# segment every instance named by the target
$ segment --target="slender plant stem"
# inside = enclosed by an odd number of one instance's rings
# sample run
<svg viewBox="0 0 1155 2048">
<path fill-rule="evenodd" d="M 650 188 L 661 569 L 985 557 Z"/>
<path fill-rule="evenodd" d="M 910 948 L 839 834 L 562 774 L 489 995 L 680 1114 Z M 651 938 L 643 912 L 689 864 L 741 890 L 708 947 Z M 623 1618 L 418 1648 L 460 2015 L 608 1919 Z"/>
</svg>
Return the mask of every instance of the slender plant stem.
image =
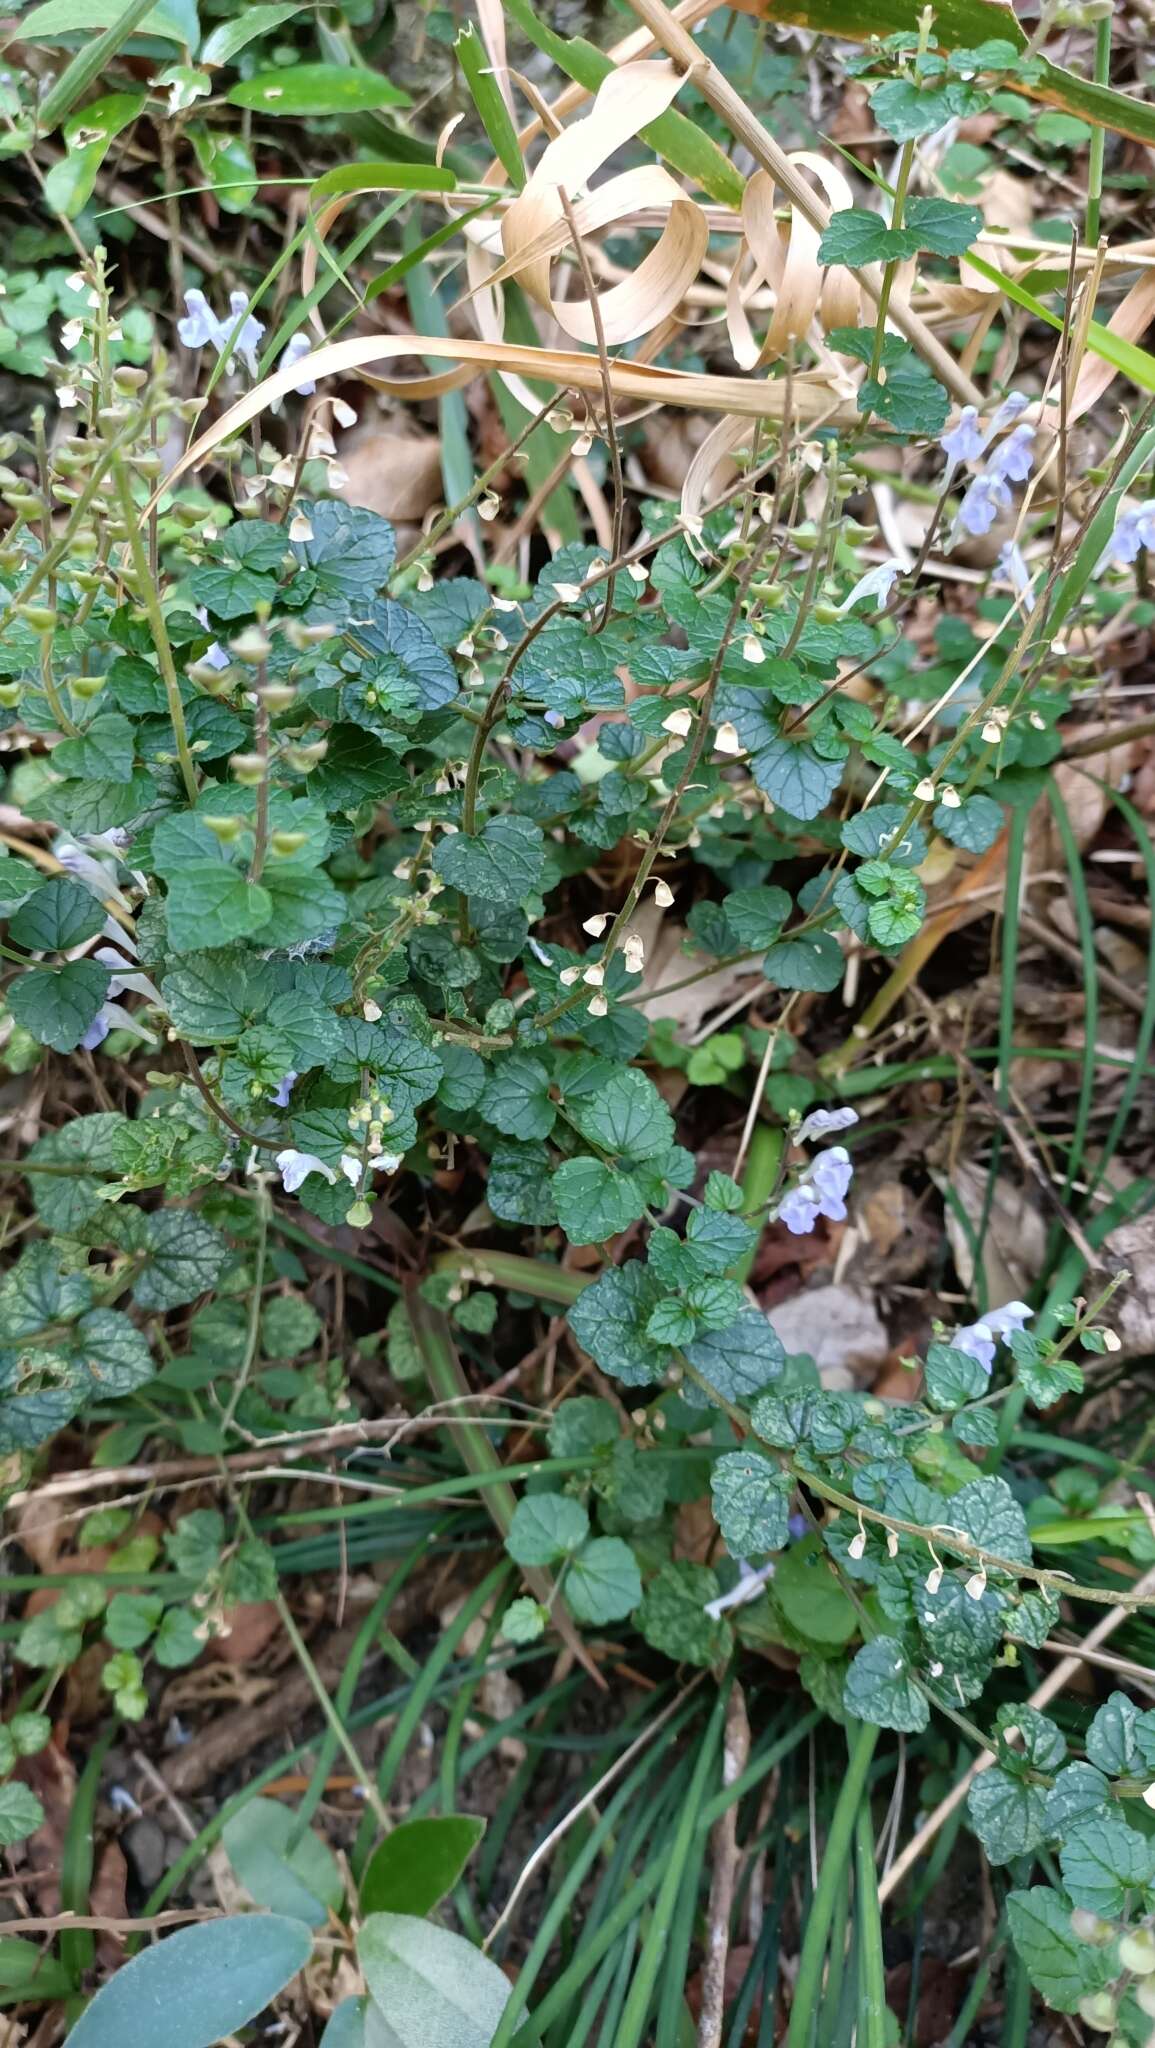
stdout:
<svg viewBox="0 0 1155 2048">
<path fill-rule="evenodd" d="M 1089 147 L 1087 200 L 1085 222 L 1085 242 L 1093 248 L 1099 239 L 1106 132 L 1104 125 L 1096 124 L 1092 129 Z M 1093 69 L 1094 83 L 1109 85 L 1113 8 L 1109 7 L 1096 24 Z"/>
<path fill-rule="evenodd" d="M 195 805 L 198 794 L 197 776 L 189 743 L 175 661 L 156 584 L 150 572 L 146 540 L 132 495 L 129 474 L 119 454 L 114 460 L 114 479 L 135 573 L 138 598 L 144 605 L 157 654 L 175 740 L 182 777 L 189 803 Z"/>
</svg>

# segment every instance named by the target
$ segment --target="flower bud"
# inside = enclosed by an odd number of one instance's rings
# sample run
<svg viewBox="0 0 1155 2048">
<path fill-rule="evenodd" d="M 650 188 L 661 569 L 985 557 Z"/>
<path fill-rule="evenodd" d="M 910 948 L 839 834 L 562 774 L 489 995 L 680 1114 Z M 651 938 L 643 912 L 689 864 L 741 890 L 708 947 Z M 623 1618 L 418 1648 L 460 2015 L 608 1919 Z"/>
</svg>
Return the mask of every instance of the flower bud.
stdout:
<svg viewBox="0 0 1155 2048">
<path fill-rule="evenodd" d="M 1106 1946 L 1114 1937 L 1116 1931 L 1113 1925 L 1088 1909 L 1075 1907 L 1070 1916 L 1071 1931 L 1081 1943 L 1098 1947 Z"/>
<path fill-rule="evenodd" d="M 231 689 L 234 679 L 229 669 L 220 669 L 204 658 L 188 665 L 187 676 L 201 689 L 213 696 L 223 695 Z"/>
<path fill-rule="evenodd" d="M 346 1214 L 345 1220 L 348 1225 L 355 1228 L 366 1228 L 372 1220 L 372 1208 L 366 1200 L 360 1199 L 352 1204 Z"/>
<path fill-rule="evenodd" d="M 14 608 L 17 614 L 22 617 L 35 633 L 51 633 L 57 624 L 57 612 L 49 607 L 31 603 L 18 603 Z"/>
<path fill-rule="evenodd" d="M 1139 1927 L 1124 1934 L 1119 1943 L 1119 1958 L 1122 1965 L 1137 1976 L 1146 1977 L 1155 1972 L 1155 1936 L 1147 1927 Z"/>
<path fill-rule="evenodd" d="M 235 842 L 243 831 L 245 822 L 241 816 L 235 814 L 225 815 L 202 815 L 202 821 L 223 845 Z"/>
<path fill-rule="evenodd" d="M 148 371 L 142 368 L 128 364 L 121 364 L 113 372 L 112 381 L 117 388 L 127 393 L 136 392 L 143 388 L 148 380 Z"/>
<path fill-rule="evenodd" d="M 272 644 L 269 638 L 258 626 L 246 628 L 228 643 L 230 652 L 239 660 L 249 665 L 259 665 L 267 660 L 272 650 Z"/>
<path fill-rule="evenodd" d="M 338 629 L 335 624 L 327 622 L 308 625 L 296 619 L 289 621 L 285 627 L 285 633 L 291 645 L 299 652 L 335 637 Z"/>
<path fill-rule="evenodd" d="M 324 738 L 306 745 L 296 744 L 288 746 L 284 749 L 284 760 L 296 773 L 309 774 L 324 758 L 328 749 L 328 742 Z"/>
<path fill-rule="evenodd" d="M 258 694 L 263 705 L 269 712 L 275 714 L 287 709 L 296 701 L 297 691 L 290 683 L 278 682 L 269 684 L 261 688 Z"/>
</svg>

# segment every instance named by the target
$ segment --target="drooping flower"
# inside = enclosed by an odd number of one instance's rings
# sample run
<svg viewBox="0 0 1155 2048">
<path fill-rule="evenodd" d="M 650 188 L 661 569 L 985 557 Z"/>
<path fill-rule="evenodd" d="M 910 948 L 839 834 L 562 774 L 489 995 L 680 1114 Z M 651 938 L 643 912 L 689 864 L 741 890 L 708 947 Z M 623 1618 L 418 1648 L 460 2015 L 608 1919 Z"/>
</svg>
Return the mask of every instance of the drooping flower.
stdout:
<svg viewBox="0 0 1155 2048">
<path fill-rule="evenodd" d="M 801 1143 L 834 1133 L 851 1127 L 859 1121 L 858 1113 L 850 1106 L 836 1109 L 816 1108 L 807 1114 L 794 1135 L 796 1142 Z"/>
<path fill-rule="evenodd" d="M 975 461 L 983 454 L 985 438 L 979 423 L 977 408 L 969 405 L 962 409 L 958 422 L 941 437 L 939 444 L 948 457 L 950 471 L 961 464 Z"/>
<path fill-rule="evenodd" d="M 733 1561 L 739 1566 L 739 1576 L 734 1585 L 714 1599 L 704 1605 L 703 1611 L 710 1619 L 717 1620 L 729 1609 L 747 1604 L 760 1596 L 767 1582 L 773 1575 L 775 1568 L 775 1560 L 771 1559 L 755 1569 L 745 1559 L 737 1558 Z"/>
<path fill-rule="evenodd" d="M 1010 583 L 1015 593 L 1023 598 L 1025 611 L 1033 610 L 1035 602 L 1030 571 L 1019 547 L 1014 541 L 1008 541 L 1001 547 L 996 564 L 996 573 Z"/>
<path fill-rule="evenodd" d="M 108 1035 L 112 1027 L 106 1008 L 102 1007 L 96 1014 L 81 1037 L 80 1046 L 84 1051 L 94 1051 Z"/>
<path fill-rule="evenodd" d="M 1003 478 L 985 472 L 972 481 L 961 503 L 959 514 L 959 522 L 966 532 L 976 537 L 984 536 L 990 531 L 1000 513 L 1009 508 L 1012 502 L 1012 493 Z"/>
<path fill-rule="evenodd" d="M 1007 427 L 1019 419 L 1031 402 L 1029 396 L 1021 392 L 1011 391 L 997 409 L 988 426 L 986 437 L 988 443 Z"/>
<path fill-rule="evenodd" d="M 1011 482 L 1023 482 L 1029 476 L 1033 461 L 1032 451 L 1036 430 L 1032 425 L 1024 423 L 1015 427 L 1011 434 L 995 448 L 988 461 L 987 474 Z"/>
<path fill-rule="evenodd" d="M 895 559 L 890 559 L 866 572 L 856 583 L 837 609 L 841 613 L 847 613 L 862 597 L 875 597 L 876 609 L 880 611 L 885 608 L 894 584 L 902 574 L 904 565 Z"/>
<path fill-rule="evenodd" d="M 281 356 L 278 367 L 281 372 L 291 367 L 311 353 L 314 345 L 306 334 L 299 332 L 291 336 Z M 297 395 L 305 396 L 314 395 L 316 388 L 315 381 L 310 378 L 306 378 L 292 387 Z"/>
<path fill-rule="evenodd" d="M 312 1172 L 320 1172 L 330 1184 L 336 1183 L 337 1175 L 333 1168 L 316 1156 L 290 1147 L 276 1154 L 276 1164 L 281 1176 L 282 1185 L 286 1192 L 295 1192 Z"/>
<path fill-rule="evenodd" d="M 268 1098 L 277 1108 L 288 1108 L 292 1088 L 298 1076 L 296 1070 L 287 1070 L 281 1077 L 275 1088 L 268 1092 Z"/>
</svg>

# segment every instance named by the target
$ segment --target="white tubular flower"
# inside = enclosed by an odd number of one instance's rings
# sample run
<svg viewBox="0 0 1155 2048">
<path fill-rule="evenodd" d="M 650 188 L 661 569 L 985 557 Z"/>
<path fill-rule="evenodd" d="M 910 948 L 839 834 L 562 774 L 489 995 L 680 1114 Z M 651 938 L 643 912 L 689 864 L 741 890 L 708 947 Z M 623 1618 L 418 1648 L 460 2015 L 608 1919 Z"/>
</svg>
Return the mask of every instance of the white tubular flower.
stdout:
<svg viewBox="0 0 1155 2048">
<path fill-rule="evenodd" d="M 286 1192 L 295 1192 L 312 1172 L 319 1172 L 331 1185 L 337 1181 L 337 1173 L 317 1156 L 288 1147 L 276 1155 L 276 1164 L 281 1176 L 282 1185 Z"/>
</svg>

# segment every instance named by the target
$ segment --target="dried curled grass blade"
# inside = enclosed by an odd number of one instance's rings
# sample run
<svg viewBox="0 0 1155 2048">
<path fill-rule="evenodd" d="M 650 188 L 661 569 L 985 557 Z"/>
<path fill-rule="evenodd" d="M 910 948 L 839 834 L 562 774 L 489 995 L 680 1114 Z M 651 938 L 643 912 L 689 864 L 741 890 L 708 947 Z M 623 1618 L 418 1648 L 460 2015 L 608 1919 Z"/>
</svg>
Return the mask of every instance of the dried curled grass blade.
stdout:
<svg viewBox="0 0 1155 2048">
<path fill-rule="evenodd" d="M 576 352 L 434 335 L 358 336 L 325 345 L 265 379 L 237 401 L 194 442 L 174 466 L 147 511 L 189 470 L 198 467 L 210 454 L 307 379 L 356 374 L 373 387 L 402 398 L 427 400 L 467 382 L 482 369 L 512 372 L 560 389 L 575 388 L 601 395 L 602 373 L 597 357 Z M 615 398 L 752 418 L 781 419 L 786 406 L 786 383 L 685 372 L 615 359 L 608 365 Z M 819 419 L 842 427 L 858 423 L 856 407 L 833 399 L 828 384 L 795 376 L 789 389 L 792 415 L 805 424 Z M 372 366 L 413 356 L 451 361 L 455 368 L 408 378 L 375 375 Z"/>
<path fill-rule="evenodd" d="M 738 468 L 735 457 L 738 450 L 751 442 L 753 433 L 750 421 L 742 416 L 722 418 L 710 431 L 695 452 L 687 469 L 681 493 L 680 510 L 683 519 L 692 522 L 701 516 L 704 506 L 719 494 L 725 467 Z"/>
<path fill-rule="evenodd" d="M 725 120 L 738 141 L 748 149 L 758 165 L 769 172 L 804 219 L 821 234 L 828 224 L 831 208 L 817 198 L 789 156 L 772 137 L 717 66 L 708 59 L 661 0 L 629 0 L 634 11 L 678 64 L 683 65 L 704 99 Z M 950 353 L 911 308 L 900 303 L 892 306 L 892 322 L 916 349 L 955 398 L 966 404 L 983 405 L 983 394 Z M 876 301 L 882 289 L 882 273 L 876 264 L 858 272 L 863 289 Z"/>
<path fill-rule="evenodd" d="M 708 246 L 709 230 L 703 211 L 684 195 L 661 166 L 654 165 L 614 177 L 573 210 L 582 237 L 623 220 L 642 205 L 664 207 L 668 217 L 657 242 L 628 277 L 597 294 L 604 341 L 616 345 L 641 338 L 675 311 L 696 279 Z M 550 289 L 550 254 L 572 241 L 556 188 L 527 191 L 506 213 L 501 231 L 507 254 L 493 281 L 516 274 L 531 298 L 549 312 L 564 333 L 589 345 L 597 340 L 597 326 L 588 301 L 555 297 Z"/>
<path fill-rule="evenodd" d="M 1155 270 L 1142 273 L 1137 281 L 1126 293 L 1107 324 L 1106 332 L 1128 342 L 1135 343 L 1145 334 L 1155 315 Z M 1083 416 L 1103 395 L 1119 372 L 1119 366 L 1096 354 L 1087 354 L 1083 360 L 1068 401 L 1068 421 L 1074 422 Z"/>
</svg>

